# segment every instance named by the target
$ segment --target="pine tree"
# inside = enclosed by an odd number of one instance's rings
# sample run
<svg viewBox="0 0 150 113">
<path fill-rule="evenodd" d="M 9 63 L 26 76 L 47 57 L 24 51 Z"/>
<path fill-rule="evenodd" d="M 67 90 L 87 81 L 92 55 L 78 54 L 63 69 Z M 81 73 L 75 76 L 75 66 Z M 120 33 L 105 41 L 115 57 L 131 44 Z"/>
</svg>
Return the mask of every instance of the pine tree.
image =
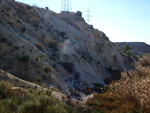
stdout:
<svg viewBox="0 0 150 113">
<path fill-rule="evenodd" d="M 123 51 L 126 55 L 131 56 L 133 57 L 134 55 L 131 51 L 129 46 L 130 45 L 126 44 L 123 49 Z"/>
</svg>

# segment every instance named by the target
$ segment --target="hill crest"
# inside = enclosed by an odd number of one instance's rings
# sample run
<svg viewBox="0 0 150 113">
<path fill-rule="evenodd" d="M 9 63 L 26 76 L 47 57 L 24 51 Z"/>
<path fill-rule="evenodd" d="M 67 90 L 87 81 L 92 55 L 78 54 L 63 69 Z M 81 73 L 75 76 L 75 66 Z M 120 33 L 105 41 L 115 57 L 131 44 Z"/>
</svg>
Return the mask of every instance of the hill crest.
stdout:
<svg viewBox="0 0 150 113">
<path fill-rule="evenodd" d="M 79 12 L 75 13 L 71 12 L 63 12 L 59 14 L 52 11 L 41 8 L 36 7 L 32 7 L 26 4 L 19 3 L 11 0 L 6 0 L 0 2 L 0 64 L 0 68 L 18 77 L 41 85 L 44 84 L 48 86 L 48 87 L 53 85 L 62 91 L 66 93 L 70 93 L 72 96 L 80 98 L 81 96 L 86 94 L 90 94 L 88 88 L 93 89 L 98 86 L 102 86 L 106 85 L 106 78 L 108 84 L 110 81 L 110 76 L 114 76 L 115 71 L 121 71 L 125 69 L 130 69 L 134 67 L 134 59 L 126 55 L 119 50 L 118 46 L 111 42 L 103 32 L 93 28 L 92 26 L 87 24 L 82 17 L 82 14 Z M 112 79 L 119 79 L 120 75 L 119 74 Z"/>
</svg>

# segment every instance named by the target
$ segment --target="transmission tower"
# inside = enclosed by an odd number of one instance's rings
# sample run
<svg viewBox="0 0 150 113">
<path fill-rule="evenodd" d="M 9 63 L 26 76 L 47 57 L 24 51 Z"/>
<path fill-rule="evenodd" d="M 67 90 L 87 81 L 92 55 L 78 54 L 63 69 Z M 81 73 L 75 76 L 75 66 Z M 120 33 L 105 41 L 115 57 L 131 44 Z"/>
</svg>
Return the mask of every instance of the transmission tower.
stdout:
<svg viewBox="0 0 150 113">
<path fill-rule="evenodd" d="M 86 12 L 87 12 L 86 18 L 87 16 L 87 23 L 89 23 L 91 21 L 90 18 L 91 17 L 90 12 L 92 11 L 89 10 L 89 6 Z"/>
<path fill-rule="evenodd" d="M 71 0 L 62 0 L 61 7 L 61 12 L 65 12 L 72 11 L 71 2 Z"/>
</svg>

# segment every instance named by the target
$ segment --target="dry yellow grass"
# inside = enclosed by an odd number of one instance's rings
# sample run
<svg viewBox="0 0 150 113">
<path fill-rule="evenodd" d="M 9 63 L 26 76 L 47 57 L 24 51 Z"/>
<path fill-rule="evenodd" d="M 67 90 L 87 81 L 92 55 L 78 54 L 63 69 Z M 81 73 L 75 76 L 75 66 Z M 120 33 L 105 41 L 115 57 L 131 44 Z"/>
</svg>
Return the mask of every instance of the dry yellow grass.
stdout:
<svg viewBox="0 0 150 113">
<path fill-rule="evenodd" d="M 146 58 L 142 59 L 141 58 L 136 66 L 135 70 L 130 71 L 128 72 L 126 71 L 122 73 L 122 77 L 120 81 L 112 85 L 111 86 L 112 93 L 118 94 L 120 96 L 126 100 L 133 103 L 136 107 L 140 108 L 143 113 L 149 113 L 150 109 L 150 59 Z"/>
<path fill-rule="evenodd" d="M 147 53 L 143 55 L 142 56 L 150 59 L 150 53 Z"/>
</svg>

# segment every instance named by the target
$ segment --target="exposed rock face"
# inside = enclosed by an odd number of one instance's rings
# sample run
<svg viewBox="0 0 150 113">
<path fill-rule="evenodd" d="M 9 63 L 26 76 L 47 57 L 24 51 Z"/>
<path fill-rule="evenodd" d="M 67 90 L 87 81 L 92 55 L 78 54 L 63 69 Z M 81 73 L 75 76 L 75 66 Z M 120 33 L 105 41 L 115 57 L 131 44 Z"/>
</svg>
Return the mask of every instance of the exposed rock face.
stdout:
<svg viewBox="0 0 150 113">
<path fill-rule="evenodd" d="M 53 85 L 57 87 L 61 90 L 67 93 L 78 96 L 78 92 L 83 92 L 86 87 L 94 88 L 94 84 L 101 84 L 105 85 L 104 79 L 111 76 L 110 70 L 116 70 L 121 71 L 124 69 L 131 69 L 133 66 L 133 59 L 125 55 L 119 51 L 117 46 L 108 40 L 107 36 L 102 32 L 96 29 L 91 28 L 84 20 L 79 13 L 68 12 L 64 12 L 57 14 L 52 11 L 43 9 L 42 8 L 32 7 L 25 4 L 18 3 L 11 0 L 3 0 L 0 4 L 0 68 L 12 74 L 23 79 L 31 81 L 37 81 L 45 84 L 49 86 Z"/>
<path fill-rule="evenodd" d="M 115 43 L 123 49 L 123 48 L 127 43 L 130 47 L 132 52 L 136 55 L 141 55 L 145 53 L 150 53 L 150 45 L 147 44 L 143 42 L 117 42 Z"/>
</svg>

